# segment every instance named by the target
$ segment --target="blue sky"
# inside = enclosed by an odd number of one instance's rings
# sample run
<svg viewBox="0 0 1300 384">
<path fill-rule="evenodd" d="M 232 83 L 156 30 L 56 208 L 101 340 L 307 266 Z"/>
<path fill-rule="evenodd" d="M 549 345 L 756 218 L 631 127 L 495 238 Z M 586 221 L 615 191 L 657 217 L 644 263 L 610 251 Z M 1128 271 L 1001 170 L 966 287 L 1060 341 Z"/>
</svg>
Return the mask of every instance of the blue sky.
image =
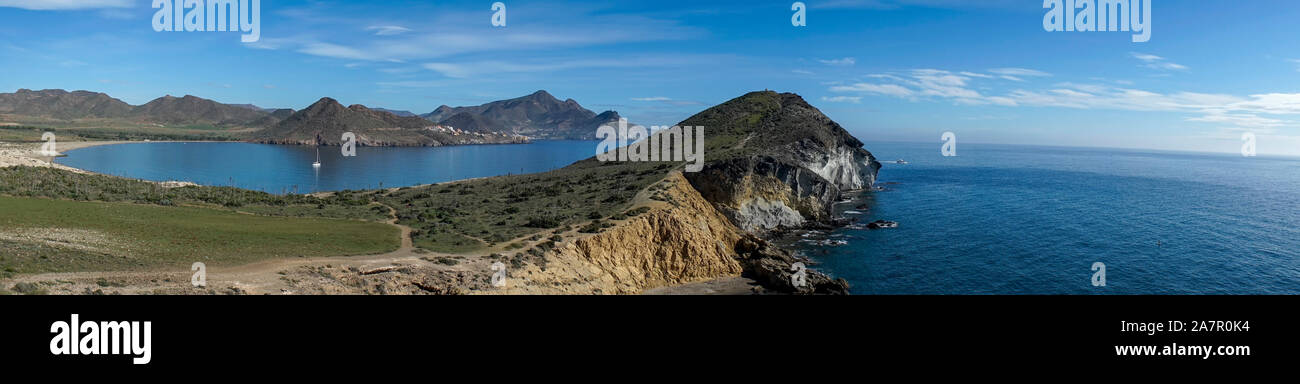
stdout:
<svg viewBox="0 0 1300 384">
<path fill-rule="evenodd" d="M 1283 1 L 1154 0 L 1151 41 L 1133 44 L 1130 32 L 1045 32 L 1042 0 L 808 0 L 807 27 L 791 26 L 791 1 L 633 1 L 611 2 L 507 1 L 507 27 L 491 27 L 491 1 L 262 1 L 260 42 L 241 43 L 238 32 L 155 32 L 150 21 L 155 12 L 149 0 L 0 0 L 0 90 L 61 88 L 101 91 L 136 105 L 166 94 L 191 94 L 224 102 L 300 109 L 326 95 L 342 102 L 425 113 L 441 105 L 474 105 L 544 89 L 561 98 L 571 98 L 596 111 L 614 109 L 641 125 L 673 124 L 705 108 L 749 91 L 767 89 L 798 93 L 865 141 L 934 141 L 950 130 L 963 142 L 1117 147 L 1239 152 L 1242 132 L 1256 133 L 1260 154 L 1300 155 L 1300 26 L 1300 6 Z"/>
</svg>

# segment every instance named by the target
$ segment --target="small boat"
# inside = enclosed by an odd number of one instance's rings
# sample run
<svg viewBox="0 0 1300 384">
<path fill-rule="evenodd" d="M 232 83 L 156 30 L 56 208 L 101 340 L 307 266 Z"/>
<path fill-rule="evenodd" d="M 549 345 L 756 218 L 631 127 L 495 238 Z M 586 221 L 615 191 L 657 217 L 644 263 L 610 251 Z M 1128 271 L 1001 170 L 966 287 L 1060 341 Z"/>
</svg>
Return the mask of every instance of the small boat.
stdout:
<svg viewBox="0 0 1300 384">
<path fill-rule="evenodd" d="M 902 159 L 900 159 L 895 161 L 896 164 L 900 164 L 904 165 L 909 164 L 908 162 Z"/>
<path fill-rule="evenodd" d="M 315 162 L 312 164 L 313 168 L 321 168 L 320 155 L 320 150 L 319 150 L 322 140 L 319 132 L 316 138 L 316 153 L 317 157 Z"/>
</svg>

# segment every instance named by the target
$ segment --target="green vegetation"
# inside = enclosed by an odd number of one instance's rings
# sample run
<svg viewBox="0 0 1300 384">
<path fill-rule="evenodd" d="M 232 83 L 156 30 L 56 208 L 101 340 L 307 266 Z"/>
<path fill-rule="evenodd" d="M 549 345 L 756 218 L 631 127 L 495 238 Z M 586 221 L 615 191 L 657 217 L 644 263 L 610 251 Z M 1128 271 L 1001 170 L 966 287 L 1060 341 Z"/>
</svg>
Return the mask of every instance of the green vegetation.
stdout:
<svg viewBox="0 0 1300 384">
<path fill-rule="evenodd" d="M 194 206 L 227 209 L 256 214 L 295 217 L 320 217 L 379 221 L 389 218 L 388 208 L 371 205 L 373 192 L 368 194 L 343 191 L 324 198 L 305 195 L 278 195 L 229 187 L 209 187 L 195 186 L 175 188 L 165 188 L 155 183 L 100 175 L 78 173 L 46 167 L 0 167 L 0 195 L 23 197 L 38 197 L 84 201 L 125 202 L 166 206 Z"/>
<path fill-rule="evenodd" d="M 678 164 L 654 163 L 601 163 L 590 159 L 559 170 L 539 174 L 506 176 L 449 183 L 399 190 L 379 197 L 379 201 L 398 210 L 399 223 L 414 227 L 413 239 L 416 246 L 439 252 L 460 253 L 479 250 L 531 235 L 539 239 L 547 234 L 568 231 L 567 227 L 585 225 L 592 217 L 604 218 L 627 211 L 637 192 L 660 180 Z M 523 244 L 508 244 L 508 249 L 521 249 Z"/>
<path fill-rule="evenodd" d="M 398 229 L 384 224 L 349 220 L 292 218 L 249 215 L 211 208 L 166 206 L 124 203 L 86 202 L 0 196 L 0 250 L 0 270 L 7 274 L 93 270 L 97 271 L 151 268 L 188 268 L 191 263 L 200 261 L 212 265 L 236 265 L 268 258 L 303 257 L 376 254 L 396 250 L 399 245 Z"/>
<path fill-rule="evenodd" d="M 65 126 L 50 124 L 42 124 L 38 126 L 8 126 L 0 127 L 0 141 L 13 142 L 38 142 L 44 132 L 54 132 L 59 142 L 78 141 L 141 141 L 145 140 L 160 141 L 231 141 L 240 139 L 242 134 L 210 126 L 195 125 L 189 126 L 111 126 L 97 127 Z"/>
</svg>

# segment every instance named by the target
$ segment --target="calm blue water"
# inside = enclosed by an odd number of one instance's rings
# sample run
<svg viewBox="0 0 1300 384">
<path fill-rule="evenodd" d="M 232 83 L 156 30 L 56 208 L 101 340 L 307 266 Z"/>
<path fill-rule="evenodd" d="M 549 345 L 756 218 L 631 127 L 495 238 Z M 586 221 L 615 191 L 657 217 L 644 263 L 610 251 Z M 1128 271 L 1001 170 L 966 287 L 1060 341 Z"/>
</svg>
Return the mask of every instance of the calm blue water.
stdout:
<svg viewBox="0 0 1300 384">
<path fill-rule="evenodd" d="M 57 161 L 62 164 L 99 173 L 156 181 L 189 181 L 204 185 L 233 186 L 275 193 L 309 192 L 408 186 L 499 175 L 541 172 L 563 167 L 582 159 L 594 156 L 596 143 L 584 141 L 540 141 L 529 144 L 407 148 L 375 147 L 358 147 L 356 157 L 343 157 L 339 147 L 320 147 L 322 167 L 315 171 L 311 165 L 316 160 L 316 148 L 309 146 L 286 146 L 244 143 L 138 143 L 92 147 L 67 152 L 68 156 Z"/>
<path fill-rule="evenodd" d="M 1140 152 L 1116 150 L 961 144 L 957 158 L 943 158 L 936 144 L 870 143 L 866 146 L 885 164 L 879 177 L 889 190 L 864 196 L 870 208 L 862 217 L 862 223 L 882 219 L 900 222 L 900 228 L 871 231 L 842 229 L 832 234 L 851 243 L 840 247 L 804 246 L 804 252 L 819 263 L 815 268 L 849 280 L 857 294 L 1300 294 L 1300 158 L 1246 158 L 1230 155 Z M 1099 261 L 1107 266 L 1107 287 L 1091 287 L 1092 263 Z M 898 166 L 891 161 L 902 158 L 912 163 Z M 859 203 L 839 207 L 848 211 Z"/>
</svg>

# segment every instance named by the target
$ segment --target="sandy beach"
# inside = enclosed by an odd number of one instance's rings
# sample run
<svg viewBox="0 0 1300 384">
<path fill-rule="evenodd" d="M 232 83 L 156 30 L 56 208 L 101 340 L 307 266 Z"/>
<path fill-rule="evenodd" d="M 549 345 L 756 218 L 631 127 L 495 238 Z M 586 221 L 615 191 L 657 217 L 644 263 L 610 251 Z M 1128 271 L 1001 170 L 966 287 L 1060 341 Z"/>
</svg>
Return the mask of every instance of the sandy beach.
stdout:
<svg viewBox="0 0 1300 384">
<path fill-rule="evenodd" d="M 40 153 L 42 143 L 36 142 L 24 143 L 0 142 L 0 168 L 17 166 L 50 167 L 85 174 L 95 174 L 92 172 L 67 166 L 54 162 L 54 157 L 46 156 Z M 56 149 L 61 154 L 72 150 L 104 145 L 135 143 L 142 143 L 139 141 L 82 141 L 78 142 L 58 142 Z M 167 181 L 157 183 L 169 188 L 198 185 L 190 182 L 172 181 Z"/>
<path fill-rule="evenodd" d="M 55 157 L 45 156 L 39 152 L 43 143 L 37 142 L 22 143 L 0 142 L 0 168 L 15 166 L 52 167 L 82 173 L 90 173 L 90 172 L 58 164 L 53 161 Z M 58 142 L 56 149 L 61 153 L 72 150 L 96 146 L 129 143 L 129 141 L 83 141 L 79 142 Z"/>
</svg>

